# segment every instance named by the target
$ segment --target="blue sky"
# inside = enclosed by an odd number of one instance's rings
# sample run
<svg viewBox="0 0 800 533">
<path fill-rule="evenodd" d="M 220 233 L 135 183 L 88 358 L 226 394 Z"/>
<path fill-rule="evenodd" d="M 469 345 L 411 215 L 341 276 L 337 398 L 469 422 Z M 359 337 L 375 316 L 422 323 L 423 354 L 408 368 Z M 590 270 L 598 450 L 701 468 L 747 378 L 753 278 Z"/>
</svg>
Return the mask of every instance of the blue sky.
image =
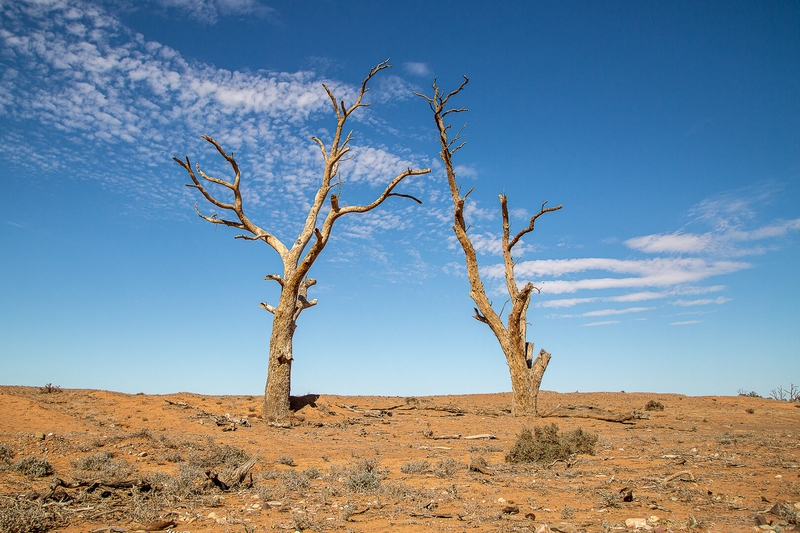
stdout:
<svg viewBox="0 0 800 533">
<path fill-rule="evenodd" d="M 517 229 L 545 201 L 565 207 L 538 220 L 536 231 L 525 239 L 516 274 L 542 288 L 529 309 L 529 340 L 554 354 L 542 388 L 560 391 L 642 391 L 725 395 L 800 382 L 800 4 L 796 2 L 524 2 L 262 2 L 255 0 L 46 1 L 0 0 L 0 178 L 4 208 L 0 217 L 0 383 L 163 393 L 184 390 L 203 393 L 258 394 L 263 390 L 271 317 L 257 304 L 277 301 L 277 290 L 263 276 L 280 271 L 278 258 L 265 244 L 233 240 L 235 233 L 197 219 L 192 206 L 211 212 L 186 184 L 186 174 L 170 159 L 187 155 L 221 176 L 228 170 L 199 135 L 210 134 L 236 155 L 242 169 L 247 213 L 289 242 L 320 176 L 321 160 L 310 136 L 328 137 L 335 124 L 322 82 L 347 101 L 371 67 L 390 56 L 395 69 L 376 76 L 369 97 L 372 106 L 354 118 L 353 158 L 343 168 L 342 202 L 363 203 L 406 166 L 432 167 L 431 175 L 410 178 L 400 191 L 420 197 L 423 206 L 395 198 L 367 216 L 344 219 L 312 272 L 319 282 L 310 292 L 320 303 L 301 316 L 294 344 L 293 393 L 416 395 L 506 391 L 511 387 L 503 355 L 487 327 L 473 319 L 461 253 L 450 229 L 450 207 L 430 110 L 413 92 L 428 92 L 434 75 L 444 88 L 456 87 L 464 73 L 472 80 L 455 103 L 466 107 L 465 148 L 456 155 L 460 182 L 475 189 L 467 210 L 487 285 L 498 308 L 503 304 L 498 238 L 501 230 L 497 195 L 505 190 Z"/>
</svg>

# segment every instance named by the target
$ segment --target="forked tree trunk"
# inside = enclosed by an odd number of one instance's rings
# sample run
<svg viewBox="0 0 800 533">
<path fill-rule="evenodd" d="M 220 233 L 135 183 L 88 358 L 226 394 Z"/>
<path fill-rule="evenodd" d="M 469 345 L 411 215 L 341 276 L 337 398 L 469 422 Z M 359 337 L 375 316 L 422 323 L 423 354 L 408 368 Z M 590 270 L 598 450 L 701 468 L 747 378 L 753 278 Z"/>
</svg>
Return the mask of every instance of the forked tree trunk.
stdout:
<svg viewBox="0 0 800 533">
<path fill-rule="evenodd" d="M 228 219 L 218 214 L 203 215 L 195 204 L 195 209 L 199 217 L 210 223 L 236 228 L 245 232 L 235 238 L 266 242 L 283 260 L 283 276 L 276 274 L 267 275 L 265 279 L 277 282 L 281 287 L 281 297 L 276 308 L 263 301 L 259 306 L 274 315 L 262 416 L 266 420 L 282 420 L 288 416 L 290 407 L 290 386 L 292 358 L 292 340 L 298 317 L 302 311 L 315 305 L 317 300 L 307 300 L 308 288 L 317 282 L 307 276 L 310 269 L 328 242 L 335 222 L 344 215 L 370 212 L 390 197 L 402 197 L 422 204 L 420 200 L 409 194 L 395 192 L 395 188 L 407 177 L 428 174 L 430 169 L 406 169 L 395 176 L 374 201 L 361 205 L 339 205 L 342 185 L 339 163 L 348 160 L 353 133 L 342 135 L 349 116 L 360 108 L 369 106 L 362 100 L 368 89 L 367 84 L 379 71 L 391 68 L 387 59 L 371 69 L 351 105 L 337 99 L 328 86 L 322 85 L 330 99 L 337 121 L 331 142 L 326 146 L 317 136 L 310 139 L 319 146 L 325 164 L 320 184 L 310 208 L 303 228 L 291 247 L 287 247 L 277 236 L 253 223 L 245 214 L 240 186 L 241 173 L 232 153 L 227 153 L 212 137 L 202 136 L 229 162 L 235 178 L 231 181 L 206 175 L 198 165 L 192 166 L 188 156 L 184 160 L 173 158 L 188 174 L 192 182 L 187 186 L 198 190 L 207 201 L 218 209 L 234 214 L 235 218 Z M 222 200 L 206 187 L 210 184 L 218 190 L 227 189 L 233 194 L 233 200 Z M 322 211 L 327 201 L 331 209 Z"/>
<path fill-rule="evenodd" d="M 433 112 L 441 146 L 440 156 L 445 166 L 449 187 L 454 204 L 454 232 L 465 254 L 467 273 L 471 289 L 470 296 L 476 304 L 474 318 L 488 326 L 496 337 L 506 357 L 511 377 L 513 398 L 512 416 L 536 416 L 538 394 L 543 376 L 550 359 L 550 354 L 542 350 L 534 361 L 532 356 L 534 344 L 526 342 L 527 327 L 526 316 L 532 293 L 539 290 L 530 281 L 520 288 L 515 281 L 513 248 L 526 235 L 534 230 L 535 221 L 546 213 L 559 210 L 561 206 L 549 208 L 543 203 L 539 212 L 532 216 L 527 227 L 513 235 L 510 231 L 510 221 L 506 194 L 500 195 L 503 230 L 501 241 L 505 279 L 511 305 L 508 315 L 508 325 L 504 324 L 499 314 L 494 309 L 487 295 L 481 278 L 475 249 L 468 235 L 469 226 L 465 223 L 464 212 L 466 198 L 472 190 L 463 195 L 457 183 L 452 158 L 453 154 L 465 144 L 458 144 L 459 134 L 449 140 L 448 133 L 450 126 L 444 122 L 447 114 L 465 112 L 464 108 L 447 108 L 448 100 L 462 90 L 468 81 L 467 77 L 456 90 L 446 94 L 433 82 L 434 95 L 430 97 L 417 93 L 421 97 L 427 100 Z"/>
</svg>

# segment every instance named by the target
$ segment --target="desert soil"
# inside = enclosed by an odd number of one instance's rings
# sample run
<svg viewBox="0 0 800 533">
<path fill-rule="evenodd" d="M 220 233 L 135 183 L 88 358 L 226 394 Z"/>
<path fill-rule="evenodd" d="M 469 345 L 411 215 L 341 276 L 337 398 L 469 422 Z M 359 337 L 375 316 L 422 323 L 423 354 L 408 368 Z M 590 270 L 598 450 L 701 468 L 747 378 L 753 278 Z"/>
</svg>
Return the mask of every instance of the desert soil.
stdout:
<svg viewBox="0 0 800 533">
<path fill-rule="evenodd" d="M 60 532 L 133 531 L 159 527 L 188 532 L 325 531 L 383 532 L 594 531 L 734 531 L 793 530 L 800 509 L 800 433 L 800 404 L 752 397 L 701 397 L 648 393 L 541 393 L 540 407 L 544 412 L 560 406 L 592 406 L 622 413 L 637 411 L 645 416 L 623 423 L 584 418 L 513 418 L 509 414 L 510 394 L 421 397 L 358 397 L 322 395 L 296 411 L 291 423 L 279 428 L 261 421 L 259 396 L 206 396 L 184 392 L 163 396 L 88 390 L 66 390 L 0 386 L 0 514 L 8 531 L 27 520 Z M 564 431 L 580 428 L 598 436 L 595 453 L 546 464 L 509 464 L 504 460 L 521 430 L 555 422 Z M 223 490 L 208 480 L 207 471 L 220 478 L 258 452 L 256 463 L 242 484 Z M 28 457 L 49 462 L 53 471 L 40 477 L 21 466 Z M 663 410 L 644 410 L 650 400 L 663 404 Z M 481 471 L 468 467 L 486 460 Z M 465 438 L 485 434 L 495 438 Z"/>
</svg>

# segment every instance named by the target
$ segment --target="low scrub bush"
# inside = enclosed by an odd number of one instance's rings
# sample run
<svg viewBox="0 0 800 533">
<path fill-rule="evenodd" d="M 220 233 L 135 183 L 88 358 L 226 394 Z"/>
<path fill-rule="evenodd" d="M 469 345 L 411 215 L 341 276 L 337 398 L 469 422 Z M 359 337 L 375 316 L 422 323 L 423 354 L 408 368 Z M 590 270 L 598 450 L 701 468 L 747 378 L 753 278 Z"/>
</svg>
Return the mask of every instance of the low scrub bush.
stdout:
<svg viewBox="0 0 800 533">
<path fill-rule="evenodd" d="M 8 463 L 12 460 L 15 455 L 14 451 L 11 447 L 4 443 L 0 443 L 0 463 Z"/>
<path fill-rule="evenodd" d="M 649 400 L 645 406 L 645 410 L 648 411 L 662 411 L 664 410 L 664 406 L 661 402 L 654 400 Z"/>
<path fill-rule="evenodd" d="M 43 459 L 38 459 L 34 457 L 28 457 L 14 463 L 14 469 L 26 476 L 30 478 L 44 477 L 53 474 L 53 468 L 50 463 Z"/>
<path fill-rule="evenodd" d="M 559 434 L 559 428 L 557 424 L 553 423 L 549 425 L 535 427 L 533 432 L 526 428 L 518 435 L 513 447 L 506 456 L 506 462 L 513 463 L 548 462 L 566 459 L 575 454 L 594 454 L 594 449 L 598 439 L 597 435 L 586 432 L 581 428 Z"/>
<path fill-rule="evenodd" d="M 385 470 L 381 469 L 378 461 L 374 459 L 363 459 L 352 465 L 347 469 L 347 476 L 344 484 L 346 488 L 352 492 L 361 493 L 366 493 L 373 492 L 379 488 L 383 478 L 387 473 Z"/>
<path fill-rule="evenodd" d="M 113 454 L 109 452 L 103 452 L 76 459 L 71 461 L 70 464 L 75 471 L 75 475 L 80 478 L 95 480 L 121 480 L 129 477 L 132 473 L 131 465 L 124 461 L 118 461 L 113 459 Z"/>
<path fill-rule="evenodd" d="M 423 473 L 430 470 L 430 463 L 426 460 L 422 460 L 420 461 L 410 461 L 401 466 L 400 469 L 401 473 L 408 474 L 416 474 Z"/>
<path fill-rule="evenodd" d="M 46 531 L 56 525 L 56 520 L 53 511 L 44 506 L 42 502 L 38 501 L 18 500 L 5 497 L 0 497 L 0 530 L 4 533 L 36 533 Z"/>
</svg>

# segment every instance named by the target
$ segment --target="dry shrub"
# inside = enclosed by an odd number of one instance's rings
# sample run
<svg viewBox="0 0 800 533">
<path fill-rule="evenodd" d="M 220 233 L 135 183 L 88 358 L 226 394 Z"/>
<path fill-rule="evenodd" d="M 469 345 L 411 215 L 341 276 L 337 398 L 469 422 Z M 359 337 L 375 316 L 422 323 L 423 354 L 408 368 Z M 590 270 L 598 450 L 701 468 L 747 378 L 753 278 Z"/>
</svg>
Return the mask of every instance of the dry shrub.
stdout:
<svg viewBox="0 0 800 533">
<path fill-rule="evenodd" d="M 289 466 L 295 466 L 295 460 L 290 456 L 286 455 L 282 455 L 278 458 L 277 463 L 282 464 Z"/>
<path fill-rule="evenodd" d="M 103 452 L 91 455 L 70 461 L 70 464 L 75 471 L 76 477 L 85 479 L 122 480 L 132 475 L 133 471 L 131 465 L 125 461 L 118 461 L 113 459 L 113 454 L 109 452 Z"/>
<path fill-rule="evenodd" d="M 434 468 L 434 472 L 437 477 L 446 478 L 454 476 L 457 471 L 463 464 L 453 459 L 448 457 L 437 462 Z"/>
<path fill-rule="evenodd" d="M 400 469 L 401 473 L 408 474 L 413 474 L 424 473 L 430 469 L 430 464 L 426 459 L 421 461 L 410 461 L 401 466 Z"/>
<path fill-rule="evenodd" d="M 213 442 L 213 439 L 209 438 L 207 447 L 192 452 L 187 461 L 192 465 L 201 468 L 210 468 L 214 467 L 218 468 L 223 466 L 235 468 L 247 461 L 250 457 L 247 453 L 240 449 L 227 445 L 220 446 Z"/>
<path fill-rule="evenodd" d="M 8 463 L 12 460 L 15 455 L 14 451 L 11 447 L 4 443 L 0 443 L 0 462 L 4 463 Z"/>
<path fill-rule="evenodd" d="M 14 465 L 14 469 L 26 476 L 30 478 L 44 477 L 53 474 L 53 468 L 51 464 L 44 459 L 38 459 L 32 456 L 17 461 Z"/>
<path fill-rule="evenodd" d="M 376 491 L 379 488 L 383 478 L 388 472 L 380 468 L 379 460 L 374 459 L 363 459 L 355 463 L 350 465 L 347 470 L 347 476 L 344 483 L 346 488 L 352 492 L 361 493 L 368 493 Z"/>
<path fill-rule="evenodd" d="M 664 409 L 664 405 L 660 402 L 655 400 L 651 400 L 646 403 L 644 410 L 649 411 L 663 411 Z"/>
<path fill-rule="evenodd" d="M 506 456 L 506 462 L 513 463 L 548 462 L 567 459 L 574 454 L 594 454 L 594 449 L 598 439 L 597 435 L 587 433 L 581 428 L 559 434 L 558 424 L 553 423 L 549 425 L 535 427 L 533 433 L 528 429 L 524 429 L 517 437 L 515 444 Z"/>
<path fill-rule="evenodd" d="M 0 530 L 4 533 L 35 533 L 47 531 L 56 525 L 56 520 L 53 512 L 40 501 L 18 500 L 4 497 L 0 497 Z"/>
</svg>

